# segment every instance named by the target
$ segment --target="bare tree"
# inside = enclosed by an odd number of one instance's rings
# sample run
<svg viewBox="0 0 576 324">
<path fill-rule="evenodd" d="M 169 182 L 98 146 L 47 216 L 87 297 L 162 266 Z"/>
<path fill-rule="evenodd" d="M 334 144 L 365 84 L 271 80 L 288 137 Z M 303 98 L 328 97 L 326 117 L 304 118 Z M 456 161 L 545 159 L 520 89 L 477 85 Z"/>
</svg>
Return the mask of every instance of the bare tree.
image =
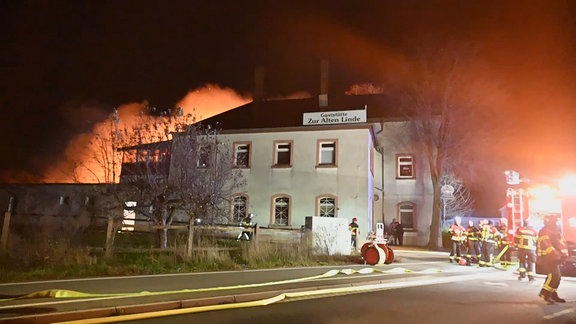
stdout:
<svg viewBox="0 0 576 324">
<path fill-rule="evenodd" d="M 183 214 L 188 218 L 189 232 L 188 252 L 191 256 L 193 229 L 196 220 L 201 219 L 203 223 L 213 224 L 218 216 L 228 217 L 228 200 L 234 190 L 243 184 L 240 170 L 234 169 L 232 163 L 232 153 L 219 139 L 219 130 L 212 127 L 206 127 L 197 121 L 191 114 L 183 115 L 181 110 L 155 116 L 149 114 L 126 130 L 127 137 L 131 137 L 132 146 L 123 148 L 124 154 L 133 157 L 131 165 L 124 164 L 121 183 L 132 186 L 136 194 L 137 206 L 125 208 L 134 210 L 148 218 L 158 230 L 160 234 L 160 248 L 168 247 L 168 230 L 175 218 Z"/>
<path fill-rule="evenodd" d="M 489 103 L 494 101 L 497 92 L 494 87 L 484 82 L 480 70 L 472 66 L 475 51 L 455 43 L 450 43 L 446 46 L 420 46 L 417 52 L 417 58 L 409 70 L 413 83 L 403 88 L 400 96 L 401 104 L 409 121 L 407 132 L 411 137 L 416 148 L 420 151 L 426 162 L 433 190 L 432 213 L 428 248 L 434 250 L 438 248 L 440 240 L 441 206 L 441 185 L 444 176 L 451 175 L 467 180 L 466 175 L 477 165 L 479 148 L 492 137 L 494 124 L 490 122 L 490 114 Z"/>
<path fill-rule="evenodd" d="M 230 198 L 237 189 L 245 185 L 245 180 L 240 170 L 234 167 L 234 159 L 232 147 L 219 136 L 220 132 L 219 125 L 203 125 L 198 123 L 189 126 L 174 134 L 173 159 L 171 167 L 170 182 L 174 187 L 179 188 L 175 198 L 182 202 L 180 209 L 188 215 L 189 223 L 189 232 L 187 248 L 187 256 L 192 257 L 194 226 L 197 222 L 208 225 L 228 222 L 230 217 Z"/>
<path fill-rule="evenodd" d="M 462 216 L 467 217 L 471 215 L 474 209 L 474 200 L 470 191 L 463 181 L 452 174 L 443 174 L 441 181 L 441 186 L 449 186 L 453 190 L 450 197 L 442 197 L 443 209 L 443 225 L 446 220 L 451 219 L 456 216 Z"/>
<path fill-rule="evenodd" d="M 91 148 L 86 150 L 90 154 L 74 166 L 73 179 L 77 183 L 88 182 L 100 184 L 94 187 L 93 201 L 90 205 L 93 212 L 93 217 L 100 217 L 107 218 L 108 222 L 104 252 L 105 257 L 112 257 L 115 238 L 118 229 L 121 225 L 123 218 L 123 209 L 124 203 L 129 195 L 126 187 L 118 184 L 122 160 L 122 154 L 119 149 L 127 144 L 117 111 L 116 109 L 111 115 L 108 121 L 98 125 L 94 131 L 94 135 L 86 144 Z"/>
</svg>

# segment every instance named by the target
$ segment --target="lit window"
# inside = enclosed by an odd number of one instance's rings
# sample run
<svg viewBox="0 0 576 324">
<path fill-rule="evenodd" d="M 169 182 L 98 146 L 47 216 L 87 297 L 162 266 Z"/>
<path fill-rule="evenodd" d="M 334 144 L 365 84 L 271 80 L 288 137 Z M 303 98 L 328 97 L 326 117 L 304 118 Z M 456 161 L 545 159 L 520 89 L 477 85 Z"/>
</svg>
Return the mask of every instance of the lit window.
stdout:
<svg viewBox="0 0 576 324">
<path fill-rule="evenodd" d="M 134 231 L 135 221 L 135 211 L 133 210 L 126 210 L 125 208 L 123 215 L 122 225 L 121 230 L 124 231 Z M 126 206 L 129 207 L 136 207 L 138 203 L 130 201 L 132 202 L 126 202 Z"/>
<path fill-rule="evenodd" d="M 236 167 L 243 168 L 249 168 L 250 166 L 250 144 L 248 143 L 235 143 L 234 146 L 234 157 L 235 159 L 234 164 Z"/>
<path fill-rule="evenodd" d="M 321 217 L 335 217 L 336 215 L 336 199 L 331 197 L 323 197 L 318 200 L 319 206 L 319 210 L 318 215 Z"/>
<path fill-rule="evenodd" d="M 414 178 L 414 160 L 413 156 L 409 155 L 399 155 L 398 154 L 396 163 L 397 165 L 397 178 L 402 179 L 410 179 Z"/>
<path fill-rule="evenodd" d="M 207 146 L 202 146 L 199 151 L 197 165 L 197 167 L 202 168 L 206 168 L 210 167 L 210 148 Z"/>
<path fill-rule="evenodd" d="M 277 197 L 273 199 L 274 203 L 274 225 L 279 225 L 286 226 L 289 224 L 290 206 L 290 198 L 286 197 Z"/>
<path fill-rule="evenodd" d="M 290 141 L 285 141 L 283 142 L 275 142 L 275 153 L 274 162 L 275 166 L 291 166 L 292 156 L 292 142 Z"/>
<path fill-rule="evenodd" d="M 329 165 L 333 166 L 336 165 L 337 140 L 320 140 L 318 146 L 319 150 L 318 155 L 318 165 Z"/>
<path fill-rule="evenodd" d="M 143 149 L 138 151 L 138 162 L 148 162 L 149 158 L 149 151 L 147 150 Z"/>
<path fill-rule="evenodd" d="M 161 161 L 161 151 L 159 149 L 155 149 L 150 159 L 153 162 L 157 162 Z"/>
<path fill-rule="evenodd" d="M 135 163 L 137 160 L 137 150 L 133 149 L 132 150 L 128 150 L 124 151 L 123 158 L 123 163 Z"/>
<path fill-rule="evenodd" d="M 410 202 L 401 202 L 403 203 L 398 204 L 398 218 L 405 229 L 413 229 L 414 227 L 415 206 L 414 203 Z"/>
<path fill-rule="evenodd" d="M 234 222 L 239 222 L 247 216 L 247 197 L 245 196 L 237 196 L 233 198 L 232 220 Z"/>
</svg>

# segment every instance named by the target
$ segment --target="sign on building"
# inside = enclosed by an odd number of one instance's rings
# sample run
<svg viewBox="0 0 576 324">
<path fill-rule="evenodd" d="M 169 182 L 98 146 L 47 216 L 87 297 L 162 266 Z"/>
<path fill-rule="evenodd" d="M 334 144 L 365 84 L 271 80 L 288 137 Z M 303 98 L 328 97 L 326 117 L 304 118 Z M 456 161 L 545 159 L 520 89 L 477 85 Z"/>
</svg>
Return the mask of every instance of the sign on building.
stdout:
<svg viewBox="0 0 576 324">
<path fill-rule="evenodd" d="M 303 114 L 303 125 L 317 125 L 340 124 L 361 123 L 365 123 L 367 120 L 367 109 L 355 110 L 334 111 L 326 112 L 312 112 Z"/>
</svg>

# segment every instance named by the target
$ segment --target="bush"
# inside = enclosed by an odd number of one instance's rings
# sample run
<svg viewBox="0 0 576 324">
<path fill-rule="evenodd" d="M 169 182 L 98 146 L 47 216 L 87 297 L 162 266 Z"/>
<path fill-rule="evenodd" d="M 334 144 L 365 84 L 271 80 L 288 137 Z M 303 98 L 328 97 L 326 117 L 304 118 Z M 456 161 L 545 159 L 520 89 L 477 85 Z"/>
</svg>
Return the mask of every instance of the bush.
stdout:
<svg viewBox="0 0 576 324">
<path fill-rule="evenodd" d="M 284 244 L 265 242 L 260 243 L 230 240 L 200 238 L 196 244 L 193 257 L 189 260 L 186 255 L 186 245 L 178 239 L 174 248 L 164 250 L 152 248 L 117 249 L 112 258 L 103 259 L 103 250 L 71 245 L 68 240 L 50 241 L 44 243 L 30 242 L 11 235 L 11 245 L 8 255 L 0 261 L 0 282 L 75 278 L 101 276 L 147 275 L 152 274 L 204 271 L 213 271 L 283 267 L 358 263 L 357 256 L 336 256 L 316 255 L 311 253 L 309 245 L 305 243 L 295 244 Z M 148 241 L 127 234 L 126 241 L 134 239 L 140 243 Z"/>
</svg>

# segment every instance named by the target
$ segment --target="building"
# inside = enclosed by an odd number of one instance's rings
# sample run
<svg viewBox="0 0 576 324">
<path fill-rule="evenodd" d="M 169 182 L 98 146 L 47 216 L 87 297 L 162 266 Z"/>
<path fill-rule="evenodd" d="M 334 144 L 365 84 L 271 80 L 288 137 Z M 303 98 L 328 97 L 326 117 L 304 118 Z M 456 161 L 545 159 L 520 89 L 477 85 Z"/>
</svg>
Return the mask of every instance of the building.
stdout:
<svg viewBox="0 0 576 324">
<path fill-rule="evenodd" d="M 299 228 L 304 226 L 306 216 L 340 217 L 350 221 L 356 216 L 361 229 L 360 244 L 369 232 L 375 230 L 377 223 L 389 224 L 395 217 L 403 223 L 405 230 L 404 243 L 410 245 L 426 245 L 428 240 L 431 211 L 432 192 L 428 174 L 417 152 L 413 151 L 406 128 L 406 120 L 385 95 L 333 96 L 322 95 L 318 98 L 283 100 L 257 100 L 201 121 L 206 125 L 220 125 L 218 141 L 227 145 L 234 155 L 235 167 L 241 169 L 247 182 L 246 186 L 233 195 L 229 219 L 238 219 L 249 213 L 254 213 L 259 226 L 273 228 Z"/>
</svg>

